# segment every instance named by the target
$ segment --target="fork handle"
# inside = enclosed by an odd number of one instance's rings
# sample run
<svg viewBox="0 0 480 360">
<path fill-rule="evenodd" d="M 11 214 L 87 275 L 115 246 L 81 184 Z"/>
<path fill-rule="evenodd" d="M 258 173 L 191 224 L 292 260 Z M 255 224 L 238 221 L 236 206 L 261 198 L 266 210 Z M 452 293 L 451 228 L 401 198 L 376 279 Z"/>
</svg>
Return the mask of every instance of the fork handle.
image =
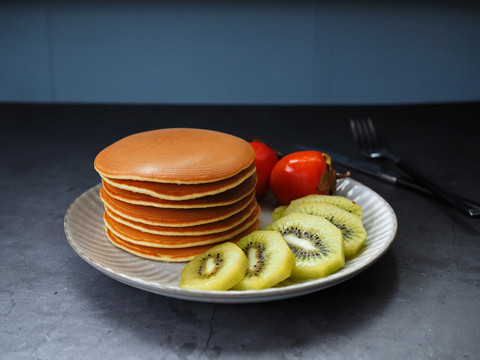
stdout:
<svg viewBox="0 0 480 360">
<path fill-rule="evenodd" d="M 417 181 L 413 179 L 409 176 L 402 176 L 397 175 L 395 178 L 394 184 L 404 187 L 417 192 L 435 197 L 436 196 L 424 187 L 420 185 Z M 473 199 L 467 198 L 457 194 L 451 192 L 450 194 L 455 197 L 459 200 L 464 202 L 473 206 L 480 206 L 480 202 Z"/>
<path fill-rule="evenodd" d="M 429 190 L 435 195 L 439 198 L 458 210 L 472 217 L 476 217 L 480 216 L 480 209 L 473 207 L 449 193 L 436 184 L 431 181 L 427 178 L 418 172 L 405 162 L 405 161 L 397 159 L 396 164 L 398 167 L 408 174 L 424 187 Z"/>
</svg>

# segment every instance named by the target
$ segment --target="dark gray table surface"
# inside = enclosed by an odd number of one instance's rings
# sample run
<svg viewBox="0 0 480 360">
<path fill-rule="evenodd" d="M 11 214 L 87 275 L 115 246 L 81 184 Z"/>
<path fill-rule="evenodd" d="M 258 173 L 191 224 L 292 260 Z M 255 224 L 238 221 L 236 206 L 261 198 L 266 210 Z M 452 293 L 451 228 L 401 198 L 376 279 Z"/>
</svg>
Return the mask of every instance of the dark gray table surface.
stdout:
<svg viewBox="0 0 480 360">
<path fill-rule="evenodd" d="M 134 288 L 107 277 L 82 260 L 71 248 L 65 237 L 63 223 L 66 210 L 79 195 L 100 181 L 93 167 L 93 159 L 100 150 L 121 137 L 140 131 L 173 126 L 208 128 L 227 132 L 246 139 L 254 134 L 284 153 L 293 152 L 296 144 L 315 145 L 360 158 L 349 131 L 348 118 L 352 116 L 372 116 L 387 144 L 414 166 L 448 189 L 480 200 L 479 103 L 409 106 L 284 107 L 254 106 L 145 106 L 1 104 L 0 161 L 0 359 L 251 359 L 476 359 L 480 351 L 480 219 L 471 219 L 432 199 L 352 171 L 352 177 L 379 193 L 395 210 L 399 225 L 395 241 L 386 254 L 367 270 L 344 283 L 304 296 L 278 301 L 248 304 L 210 304 L 173 299 Z"/>
</svg>

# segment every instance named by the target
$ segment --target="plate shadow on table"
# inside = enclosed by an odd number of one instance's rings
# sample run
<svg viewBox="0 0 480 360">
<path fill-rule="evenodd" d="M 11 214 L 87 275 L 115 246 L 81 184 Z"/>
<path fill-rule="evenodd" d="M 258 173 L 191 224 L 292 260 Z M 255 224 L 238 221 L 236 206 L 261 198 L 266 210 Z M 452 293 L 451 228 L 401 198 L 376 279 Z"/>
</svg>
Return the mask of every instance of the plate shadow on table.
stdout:
<svg viewBox="0 0 480 360">
<path fill-rule="evenodd" d="M 97 316 L 101 317 L 102 323 L 109 327 L 109 333 L 128 333 L 129 337 L 135 337 L 137 342 L 151 348 L 156 348 L 163 354 L 174 354 L 182 358 L 187 356 L 215 358 L 232 355 L 238 356 L 256 354 L 275 348 L 279 352 L 294 352 L 299 358 L 310 343 L 318 344 L 336 338 L 347 338 L 360 329 L 367 328 L 369 322 L 375 321 L 389 305 L 397 290 L 397 265 L 394 253 L 390 249 L 384 256 L 363 272 L 353 278 L 329 288 L 310 294 L 294 298 L 269 302 L 245 304 L 213 304 L 180 300 L 154 294 L 122 284 L 98 272 L 91 273 L 88 281 L 76 281 L 78 296 L 89 302 L 88 307 Z"/>
</svg>

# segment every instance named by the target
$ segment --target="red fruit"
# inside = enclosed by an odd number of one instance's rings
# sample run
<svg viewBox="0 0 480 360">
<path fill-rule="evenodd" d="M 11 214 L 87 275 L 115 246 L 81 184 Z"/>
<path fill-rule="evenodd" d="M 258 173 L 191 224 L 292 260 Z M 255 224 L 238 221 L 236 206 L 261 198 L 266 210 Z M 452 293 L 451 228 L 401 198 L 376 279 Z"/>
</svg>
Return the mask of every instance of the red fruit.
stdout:
<svg viewBox="0 0 480 360">
<path fill-rule="evenodd" d="M 300 151 L 288 155 L 282 158 L 274 167 L 271 173 L 269 185 L 272 191 L 277 200 L 281 203 L 287 205 L 293 200 L 311 194 L 335 194 L 337 176 L 331 165 L 331 158 L 326 154 L 316 151 Z"/>
<path fill-rule="evenodd" d="M 277 162 L 279 157 L 276 151 L 267 145 L 263 143 L 258 140 L 251 140 L 250 143 L 255 151 L 255 157 L 254 161 L 256 168 L 257 178 L 257 182 L 255 192 L 257 198 L 264 196 L 268 190 L 270 174 L 272 169 Z"/>
</svg>

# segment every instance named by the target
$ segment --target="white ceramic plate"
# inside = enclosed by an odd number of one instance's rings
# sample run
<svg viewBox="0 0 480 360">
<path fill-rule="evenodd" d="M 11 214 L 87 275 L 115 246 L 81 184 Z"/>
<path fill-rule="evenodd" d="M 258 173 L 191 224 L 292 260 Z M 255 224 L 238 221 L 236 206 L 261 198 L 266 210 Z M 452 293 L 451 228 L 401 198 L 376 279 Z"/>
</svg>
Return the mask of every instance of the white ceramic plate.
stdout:
<svg viewBox="0 0 480 360">
<path fill-rule="evenodd" d="M 64 226 L 67 239 L 75 252 L 88 263 L 105 274 L 126 284 L 161 295 L 187 300 L 223 303 L 244 303 L 276 300 L 298 296 L 320 290 L 342 282 L 356 275 L 371 265 L 385 253 L 393 241 L 397 230 L 396 216 L 390 205 L 380 196 L 369 188 L 348 177 L 338 182 L 337 194 L 345 196 L 360 204 L 364 210 L 363 222 L 368 235 L 365 246 L 357 256 L 347 262 L 344 268 L 327 277 L 263 290 L 235 291 L 208 291 L 183 289 L 179 287 L 180 273 L 185 263 L 164 263 L 141 258 L 117 248 L 110 243 L 106 237 L 104 228 L 103 215 L 104 208 L 99 196 L 100 184 L 86 191 L 71 204 L 65 216 Z M 276 205 L 273 197 L 268 197 L 260 203 L 262 210 L 260 221 L 260 230 L 272 221 L 270 215 Z"/>
</svg>

